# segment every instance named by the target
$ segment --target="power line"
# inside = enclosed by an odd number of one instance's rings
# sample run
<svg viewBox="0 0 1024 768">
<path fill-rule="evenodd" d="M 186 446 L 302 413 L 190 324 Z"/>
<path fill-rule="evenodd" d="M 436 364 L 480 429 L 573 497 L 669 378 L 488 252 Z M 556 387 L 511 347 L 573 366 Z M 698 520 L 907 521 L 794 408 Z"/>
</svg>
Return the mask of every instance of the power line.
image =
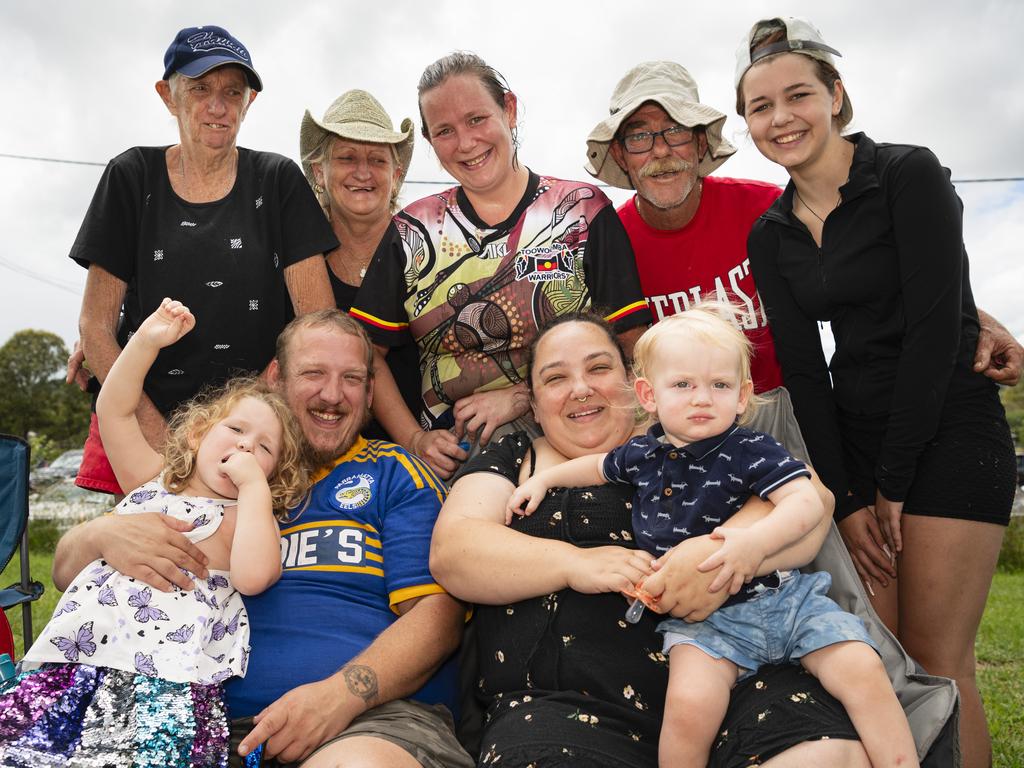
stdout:
<svg viewBox="0 0 1024 768">
<path fill-rule="evenodd" d="M 0 257 L 0 268 L 4 268 L 21 275 L 44 283 L 77 296 L 81 296 L 82 292 L 80 288 L 76 287 L 72 284 L 25 268 Z"/>
<path fill-rule="evenodd" d="M 27 156 L 15 154 L 0 153 L 0 157 L 14 159 L 65 164 L 105 167 L 107 163 L 103 163 L 88 161 L 83 161 L 45 157 Z"/>
<path fill-rule="evenodd" d="M 108 164 L 98 162 L 23 155 L 6 153 L 0 153 L 0 157 L 21 160 L 102 167 Z M 958 184 L 977 183 L 1004 183 L 1024 181 L 1024 176 L 1011 176 L 1007 177 L 968 178 L 960 179 L 951 179 L 952 183 Z M 427 185 L 444 186 L 451 185 L 451 180 L 440 180 L 436 181 L 426 180 L 414 180 L 406 179 L 404 185 Z M 594 186 L 610 188 L 608 184 L 601 183 Z"/>
<path fill-rule="evenodd" d="M 951 179 L 951 182 L 956 184 L 977 183 L 986 183 L 1013 182 L 1024 181 L 1024 177 L 992 177 L 990 178 Z"/>
</svg>

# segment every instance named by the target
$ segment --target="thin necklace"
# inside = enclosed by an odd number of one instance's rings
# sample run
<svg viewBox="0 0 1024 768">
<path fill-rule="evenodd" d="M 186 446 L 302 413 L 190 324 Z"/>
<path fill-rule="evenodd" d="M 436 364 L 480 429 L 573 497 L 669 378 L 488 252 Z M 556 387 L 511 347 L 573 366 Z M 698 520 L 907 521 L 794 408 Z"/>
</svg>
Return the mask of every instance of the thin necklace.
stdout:
<svg viewBox="0 0 1024 768">
<path fill-rule="evenodd" d="M 350 264 L 354 267 L 358 262 L 365 258 L 354 253 L 348 254 L 350 258 L 346 258 L 346 255 L 343 244 L 338 247 L 334 252 L 338 254 L 340 259 L 343 263 Z M 369 264 L 374 255 L 371 253 L 365 264 L 358 268 L 359 276 L 360 280 L 365 277 Z"/>
<path fill-rule="evenodd" d="M 794 191 L 795 195 L 801 204 L 823 225 L 825 222 L 824 218 L 819 215 L 804 201 L 795 185 L 794 186 Z M 840 192 L 838 196 L 837 201 L 833 209 L 841 203 L 842 197 Z"/>
</svg>

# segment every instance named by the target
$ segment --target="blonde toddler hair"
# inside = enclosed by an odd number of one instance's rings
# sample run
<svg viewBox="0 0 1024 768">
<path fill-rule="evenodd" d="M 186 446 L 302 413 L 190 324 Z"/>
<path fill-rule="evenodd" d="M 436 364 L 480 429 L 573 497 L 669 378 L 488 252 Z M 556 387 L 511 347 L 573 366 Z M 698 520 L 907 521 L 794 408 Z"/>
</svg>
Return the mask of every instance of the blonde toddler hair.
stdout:
<svg viewBox="0 0 1024 768">
<path fill-rule="evenodd" d="M 738 359 L 740 383 L 751 380 L 751 366 L 752 344 L 733 319 L 742 312 L 740 308 L 723 302 L 703 301 L 681 313 L 664 318 L 649 328 L 637 341 L 633 350 L 633 372 L 636 377 L 646 379 L 659 362 L 672 354 L 672 346 L 668 346 L 669 338 L 678 343 L 681 338 L 684 343 L 696 340 L 735 353 Z M 737 420 L 742 425 L 750 422 L 758 405 L 765 401 L 752 394 L 743 413 Z"/>
<path fill-rule="evenodd" d="M 226 417 L 240 400 L 251 397 L 268 405 L 276 415 L 282 427 L 281 445 L 276 465 L 268 480 L 275 515 L 281 520 L 287 509 L 295 506 L 300 502 L 310 486 L 309 470 L 302 458 L 302 436 L 293 416 L 284 399 L 257 377 L 242 377 L 233 378 L 221 387 L 204 390 L 176 410 L 169 421 L 167 438 L 164 449 L 164 462 L 163 481 L 166 488 L 175 493 L 182 493 L 195 471 L 195 460 L 199 444 L 216 422 Z"/>
</svg>

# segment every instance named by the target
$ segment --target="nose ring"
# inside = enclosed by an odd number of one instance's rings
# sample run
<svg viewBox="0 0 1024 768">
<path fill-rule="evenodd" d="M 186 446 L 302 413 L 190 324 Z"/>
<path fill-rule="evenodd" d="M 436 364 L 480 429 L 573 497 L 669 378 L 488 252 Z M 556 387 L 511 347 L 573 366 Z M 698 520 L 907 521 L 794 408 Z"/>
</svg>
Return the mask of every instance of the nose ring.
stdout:
<svg viewBox="0 0 1024 768">
<path fill-rule="evenodd" d="M 585 403 L 589 398 L 589 396 L 587 396 L 580 398 L 581 397 L 573 398 L 577 401 L 581 403 Z"/>
</svg>

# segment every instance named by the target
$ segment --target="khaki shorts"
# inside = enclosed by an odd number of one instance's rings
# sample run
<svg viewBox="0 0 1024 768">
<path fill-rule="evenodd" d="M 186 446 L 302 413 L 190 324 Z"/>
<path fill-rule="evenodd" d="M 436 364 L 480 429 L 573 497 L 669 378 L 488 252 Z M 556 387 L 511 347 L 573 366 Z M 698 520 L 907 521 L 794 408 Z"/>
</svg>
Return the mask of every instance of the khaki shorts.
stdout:
<svg viewBox="0 0 1024 768">
<path fill-rule="evenodd" d="M 373 708 L 354 720 L 342 734 L 326 742 L 310 755 L 315 754 L 338 741 L 354 736 L 369 736 L 393 743 L 408 752 L 426 768 L 473 768 L 475 762 L 462 748 L 456 740 L 452 715 L 444 705 L 427 705 L 411 700 L 396 700 Z M 252 729 L 252 718 L 242 718 L 232 721 L 229 766 L 240 767 L 245 765 L 237 753 L 238 742 Z M 266 759 L 258 764 L 270 768 L 299 768 L 299 763 L 281 763 L 273 759 Z"/>
</svg>

